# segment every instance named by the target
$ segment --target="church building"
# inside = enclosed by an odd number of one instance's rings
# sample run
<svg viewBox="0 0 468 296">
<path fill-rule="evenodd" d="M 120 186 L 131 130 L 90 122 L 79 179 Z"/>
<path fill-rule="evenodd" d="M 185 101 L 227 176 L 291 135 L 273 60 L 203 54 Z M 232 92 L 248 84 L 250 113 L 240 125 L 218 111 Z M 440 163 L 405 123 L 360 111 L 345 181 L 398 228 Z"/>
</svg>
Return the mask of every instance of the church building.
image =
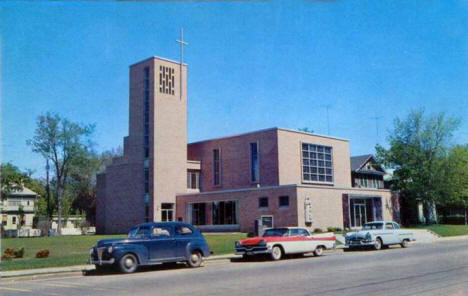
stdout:
<svg viewBox="0 0 468 296">
<path fill-rule="evenodd" d="M 97 196 L 96 225 L 98 233 L 124 233 L 137 224 L 148 221 L 184 221 L 192 224 L 204 231 L 233 231 L 252 232 L 259 227 L 304 226 L 314 229 L 331 227 L 353 228 L 374 220 L 394 220 L 399 210 L 397 197 L 382 186 L 356 186 L 351 167 L 349 140 L 281 128 L 272 128 L 187 144 L 187 65 L 157 57 L 152 57 L 130 66 L 129 123 L 129 134 L 124 139 L 124 154 L 107 167 L 105 172 L 97 176 Z"/>
</svg>

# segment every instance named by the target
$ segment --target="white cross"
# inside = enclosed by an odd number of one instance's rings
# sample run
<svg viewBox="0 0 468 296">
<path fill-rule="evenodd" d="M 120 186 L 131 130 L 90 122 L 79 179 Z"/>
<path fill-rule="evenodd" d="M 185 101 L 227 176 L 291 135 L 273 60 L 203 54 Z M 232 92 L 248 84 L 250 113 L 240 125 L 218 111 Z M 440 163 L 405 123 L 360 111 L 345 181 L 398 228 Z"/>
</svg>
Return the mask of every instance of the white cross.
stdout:
<svg viewBox="0 0 468 296">
<path fill-rule="evenodd" d="M 187 45 L 189 44 L 183 40 L 183 28 L 181 28 L 180 31 L 180 40 L 176 40 L 176 42 L 180 44 L 180 75 L 179 73 L 180 79 L 180 99 L 182 99 L 182 74 L 183 56 L 183 48 L 186 44 Z"/>
</svg>

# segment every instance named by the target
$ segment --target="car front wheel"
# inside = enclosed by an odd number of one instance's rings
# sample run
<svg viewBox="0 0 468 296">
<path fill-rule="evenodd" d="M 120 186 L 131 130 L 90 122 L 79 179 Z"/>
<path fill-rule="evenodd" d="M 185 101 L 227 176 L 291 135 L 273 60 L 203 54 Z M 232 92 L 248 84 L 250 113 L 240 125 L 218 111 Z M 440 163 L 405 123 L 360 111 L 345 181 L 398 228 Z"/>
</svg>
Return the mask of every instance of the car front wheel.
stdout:
<svg viewBox="0 0 468 296">
<path fill-rule="evenodd" d="M 280 246 L 275 246 L 272 248 L 272 252 L 271 255 L 272 259 L 276 261 L 281 259 L 283 254 L 283 252 Z"/>
<path fill-rule="evenodd" d="M 132 254 L 125 254 L 119 261 L 119 268 L 121 272 L 126 273 L 133 273 L 138 267 L 138 262 L 136 257 Z"/>
<path fill-rule="evenodd" d="M 193 268 L 201 266 L 203 259 L 201 253 L 198 251 L 193 251 L 190 256 L 188 261 L 187 262 L 189 266 Z"/>
<path fill-rule="evenodd" d="M 374 249 L 376 250 L 380 250 L 382 247 L 382 240 L 379 238 L 377 238 L 374 244 Z"/>
</svg>

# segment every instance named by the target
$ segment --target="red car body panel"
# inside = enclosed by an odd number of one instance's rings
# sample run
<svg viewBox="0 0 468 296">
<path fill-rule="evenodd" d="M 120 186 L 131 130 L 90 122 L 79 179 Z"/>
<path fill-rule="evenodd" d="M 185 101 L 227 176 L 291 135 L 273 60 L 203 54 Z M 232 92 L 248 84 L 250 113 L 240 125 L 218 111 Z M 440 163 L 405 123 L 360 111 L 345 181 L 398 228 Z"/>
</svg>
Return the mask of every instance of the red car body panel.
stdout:
<svg viewBox="0 0 468 296">
<path fill-rule="evenodd" d="M 239 241 L 242 245 L 250 246 L 259 244 L 262 240 L 268 243 L 273 242 L 281 242 L 302 241 L 313 240 L 330 241 L 335 241 L 337 236 L 333 235 L 331 236 L 318 236 L 312 237 L 298 236 L 284 236 L 286 237 L 281 236 L 261 237 L 256 237 L 244 239 Z"/>
</svg>

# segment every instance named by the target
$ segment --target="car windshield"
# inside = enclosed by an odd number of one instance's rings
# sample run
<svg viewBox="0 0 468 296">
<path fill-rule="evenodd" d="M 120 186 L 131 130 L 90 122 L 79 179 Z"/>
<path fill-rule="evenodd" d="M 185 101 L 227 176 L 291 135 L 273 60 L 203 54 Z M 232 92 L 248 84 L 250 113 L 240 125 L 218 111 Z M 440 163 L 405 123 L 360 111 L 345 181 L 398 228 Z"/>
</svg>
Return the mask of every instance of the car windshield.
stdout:
<svg viewBox="0 0 468 296">
<path fill-rule="evenodd" d="M 150 227 L 144 226 L 142 227 L 137 227 L 132 229 L 128 234 L 128 238 L 137 238 L 146 237 L 150 235 L 151 233 Z"/>
<path fill-rule="evenodd" d="M 288 232 L 288 229 L 286 228 L 278 228 L 276 229 L 268 229 L 264 232 L 263 237 L 281 236 L 287 236 Z"/>
<path fill-rule="evenodd" d="M 383 223 L 368 223 L 364 224 L 364 225 L 362 229 L 365 230 L 382 229 L 383 229 Z"/>
</svg>

